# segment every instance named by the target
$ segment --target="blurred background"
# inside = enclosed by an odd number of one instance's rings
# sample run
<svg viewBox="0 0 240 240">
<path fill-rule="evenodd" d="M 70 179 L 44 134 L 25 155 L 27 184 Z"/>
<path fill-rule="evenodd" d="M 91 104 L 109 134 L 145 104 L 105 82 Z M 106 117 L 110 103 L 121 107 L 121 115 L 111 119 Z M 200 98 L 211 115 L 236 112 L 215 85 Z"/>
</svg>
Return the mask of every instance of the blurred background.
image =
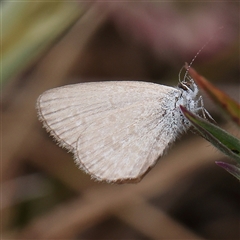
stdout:
<svg viewBox="0 0 240 240">
<path fill-rule="evenodd" d="M 193 67 L 210 81 L 239 102 L 240 98 L 239 77 L 239 29 L 239 2 L 114 2 L 87 1 L 83 2 L 41 2 L 37 1 L 21 2 L 1 2 L 1 107 L 1 225 L 2 239 L 233 239 L 240 239 L 240 199 L 239 182 L 224 170 L 215 165 L 214 161 L 221 160 L 230 161 L 209 143 L 191 131 L 180 139 L 147 175 L 139 184 L 114 185 L 96 182 L 76 167 L 71 154 L 60 148 L 56 144 L 48 135 L 37 118 L 35 107 L 37 97 L 47 89 L 72 83 L 108 80 L 144 80 L 172 86 L 178 85 L 178 74 L 185 62 L 190 63 L 198 51 L 207 43 L 194 62 Z M 204 94 L 205 107 L 220 126 L 240 137 L 238 128 L 231 124 Z"/>
</svg>

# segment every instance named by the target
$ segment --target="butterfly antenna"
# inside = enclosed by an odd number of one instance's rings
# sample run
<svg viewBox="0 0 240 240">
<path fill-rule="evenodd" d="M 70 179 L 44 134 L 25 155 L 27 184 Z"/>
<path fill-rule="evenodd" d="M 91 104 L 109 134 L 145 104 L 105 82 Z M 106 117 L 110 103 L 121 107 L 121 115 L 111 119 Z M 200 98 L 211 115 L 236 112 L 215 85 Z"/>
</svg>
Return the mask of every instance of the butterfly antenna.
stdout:
<svg viewBox="0 0 240 240">
<path fill-rule="evenodd" d="M 187 64 L 186 63 L 187 67 L 183 80 L 183 82 L 185 82 L 190 68 L 194 62 L 195 60 L 203 49 L 210 43 L 217 33 L 219 31 L 223 29 L 223 25 L 222 27 L 219 27 L 219 28 L 209 39 L 198 51 L 191 61 L 189 65 Z"/>
</svg>

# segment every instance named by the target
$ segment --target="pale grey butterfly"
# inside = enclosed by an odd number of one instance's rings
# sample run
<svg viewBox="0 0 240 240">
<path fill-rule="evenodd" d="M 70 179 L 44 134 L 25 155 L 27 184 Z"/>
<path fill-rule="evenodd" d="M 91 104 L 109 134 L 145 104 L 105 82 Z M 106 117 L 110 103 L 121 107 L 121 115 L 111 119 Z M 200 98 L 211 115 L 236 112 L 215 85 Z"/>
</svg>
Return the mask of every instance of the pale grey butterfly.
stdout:
<svg viewBox="0 0 240 240">
<path fill-rule="evenodd" d="M 177 87 L 170 87 L 152 83 L 136 81 L 115 81 L 83 83 L 65 86 L 49 90 L 43 93 L 37 100 L 37 107 L 39 118 L 48 132 L 56 139 L 59 145 L 67 149 L 73 153 L 76 164 L 93 178 L 102 181 L 122 183 L 125 182 L 138 182 L 155 165 L 157 161 L 164 153 L 180 134 L 188 130 L 191 125 L 189 121 L 184 117 L 180 109 L 180 104 L 190 111 L 196 113 L 203 108 L 202 101 L 198 96 L 198 88 L 192 79 L 186 78 L 188 80 L 180 81 Z"/>
</svg>

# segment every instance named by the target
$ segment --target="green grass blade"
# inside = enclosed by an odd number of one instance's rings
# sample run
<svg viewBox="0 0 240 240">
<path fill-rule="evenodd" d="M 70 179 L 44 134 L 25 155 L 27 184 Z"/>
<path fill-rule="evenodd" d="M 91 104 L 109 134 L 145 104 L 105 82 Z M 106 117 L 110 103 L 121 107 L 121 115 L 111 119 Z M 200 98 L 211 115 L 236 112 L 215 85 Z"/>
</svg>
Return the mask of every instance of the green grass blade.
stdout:
<svg viewBox="0 0 240 240">
<path fill-rule="evenodd" d="M 234 159 L 240 164 L 240 140 L 236 138 L 220 128 L 213 124 L 188 111 L 187 109 L 182 106 L 180 106 L 181 109 L 186 118 L 192 123 L 195 128 L 200 134 L 203 137 L 210 142 L 217 148 L 225 154 L 231 158 Z"/>
</svg>

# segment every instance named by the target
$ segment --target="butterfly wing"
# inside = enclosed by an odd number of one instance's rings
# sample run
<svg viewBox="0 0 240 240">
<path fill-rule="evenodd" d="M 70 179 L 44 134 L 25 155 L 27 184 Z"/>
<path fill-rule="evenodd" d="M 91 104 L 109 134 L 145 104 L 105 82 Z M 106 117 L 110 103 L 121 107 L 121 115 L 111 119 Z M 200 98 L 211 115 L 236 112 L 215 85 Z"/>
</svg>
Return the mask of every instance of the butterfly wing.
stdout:
<svg viewBox="0 0 240 240">
<path fill-rule="evenodd" d="M 171 140 L 165 141 L 159 141 L 160 138 L 168 139 L 166 135 L 168 134 L 162 123 L 165 111 L 161 106 L 160 102 L 167 100 L 169 95 L 178 90 L 168 87 L 151 83 L 139 82 L 100 82 L 98 83 L 87 83 L 71 85 L 50 90 L 41 95 L 38 100 L 37 105 L 39 116 L 47 130 L 53 135 L 60 144 L 74 153 L 76 163 L 94 178 L 111 182 L 120 182 L 137 181 L 153 166 L 160 155 L 162 155 Z"/>
</svg>

